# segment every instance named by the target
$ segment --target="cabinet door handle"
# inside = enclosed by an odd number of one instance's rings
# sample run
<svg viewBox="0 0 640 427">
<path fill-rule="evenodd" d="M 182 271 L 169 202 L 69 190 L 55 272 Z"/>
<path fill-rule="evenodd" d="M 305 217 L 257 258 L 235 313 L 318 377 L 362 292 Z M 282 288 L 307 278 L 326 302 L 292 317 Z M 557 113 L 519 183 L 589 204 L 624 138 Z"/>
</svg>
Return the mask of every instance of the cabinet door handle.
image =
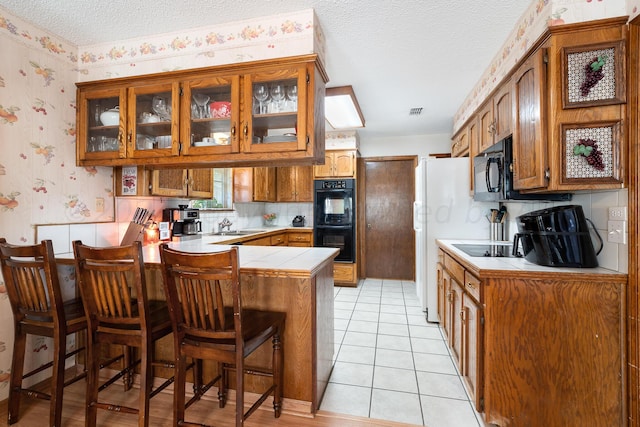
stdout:
<svg viewBox="0 0 640 427">
<path fill-rule="evenodd" d="M 248 136 L 248 123 L 245 123 L 243 131 L 245 138 Z"/>
<path fill-rule="evenodd" d="M 468 281 L 467 286 L 473 289 L 475 289 L 475 285 L 473 283 L 469 282 Z"/>
<path fill-rule="evenodd" d="M 231 133 L 232 137 L 235 137 L 236 135 L 236 127 L 235 123 L 234 123 L 231 129 Z"/>
</svg>

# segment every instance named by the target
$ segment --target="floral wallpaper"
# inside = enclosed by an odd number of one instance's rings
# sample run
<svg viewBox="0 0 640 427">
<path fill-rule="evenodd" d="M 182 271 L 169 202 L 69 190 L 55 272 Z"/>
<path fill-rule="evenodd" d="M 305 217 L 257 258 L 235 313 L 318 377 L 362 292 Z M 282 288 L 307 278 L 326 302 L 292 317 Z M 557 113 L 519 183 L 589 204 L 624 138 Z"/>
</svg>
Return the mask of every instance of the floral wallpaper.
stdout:
<svg viewBox="0 0 640 427">
<path fill-rule="evenodd" d="M 514 27 L 511 33 L 479 81 L 467 97 L 454 116 L 453 133 L 457 132 L 464 123 L 474 112 L 487 97 L 490 92 L 500 83 L 506 74 L 526 53 L 529 48 L 548 27 L 566 24 L 628 15 L 632 17 L 637 15 L 640 4 L 640 0 L 534 0 Z"/>
</svg>

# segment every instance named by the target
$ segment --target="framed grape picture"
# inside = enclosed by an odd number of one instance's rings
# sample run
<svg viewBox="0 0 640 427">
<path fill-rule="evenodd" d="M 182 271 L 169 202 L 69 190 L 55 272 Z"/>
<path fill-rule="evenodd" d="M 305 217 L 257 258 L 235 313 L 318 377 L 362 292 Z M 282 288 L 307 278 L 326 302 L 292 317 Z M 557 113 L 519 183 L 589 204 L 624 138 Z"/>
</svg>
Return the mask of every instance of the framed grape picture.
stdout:
<svg viewBox="0 0 640 427">
<path fill-rule="evenodd" d="M 563 145 L 562 166 L 563 171 L 562 178 L 562 184 L 592 183 L 609 184 L 622 184 L 621 155 L 622 127 L 620 121 L 608 121 L 585 124 L 565 124 L 561 125 Z"/>
<path fill-rule="evenodd" d="M 625 45 L 623 40 L 615 41 L 583 46 L 561 48 L 561 64 L 563 72 L 562 85 L 562 105 L 564 109 L 571 108 L 578 108 L 605 105 L 618 104 L 626 102 L 625 65 Z"/>
</svg>

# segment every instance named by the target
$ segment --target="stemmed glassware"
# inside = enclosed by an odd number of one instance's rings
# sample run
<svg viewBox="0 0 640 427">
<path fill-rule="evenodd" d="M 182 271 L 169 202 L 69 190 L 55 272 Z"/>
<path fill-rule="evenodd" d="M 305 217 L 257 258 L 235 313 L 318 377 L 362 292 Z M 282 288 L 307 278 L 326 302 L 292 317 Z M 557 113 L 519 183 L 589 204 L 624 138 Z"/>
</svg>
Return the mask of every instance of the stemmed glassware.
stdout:
<svg viewBox="0 0 640 427">
<path fill-rule="evenodd" d="M 198 112 L 198 118 L 207 118 L 208 116 L 207 112 L 206 111 L 206 107 L 210 99 L 211 98 L 207 95 L 202 93 L 194 93 L 192 97 L 198 108 L 197 110 Z"/>
<path fill-rule="evenodd" d="M 284 86 L 279 83 L 274 83 L 271 87 L 270 94 L 273 101 L 272 108 L 272 112 L 276 113 L 282 111 L 282 108 L 281 104 L 284 99 L 285 95 Z"/>
<path fill-rule="evenodd" d="M 166 99 L 160 96 L 154 96 L 152 100 L 152 110 L 158 115 L 161 120 L 166 121 L 171 121 L 170 113 L 170 109 L 167 105 Z"/>
<path fill-rule="evenodd" d="M 263 83 L 255 83 L 253 90 L 253 94 L 255 98 L 258 102 L 257 114 L 266 114 L 266 109 L 264 103 L 269 97 L 269 91 L 267 85 Z"/>
<path fill-rule="evenodd" d="M 291 102 L 291 111 L 297 111 L 297 104 L 298 90 L 297 85 L 291 85 L 286 87 L 286 93 L 288 98 Z"/>
</svg>

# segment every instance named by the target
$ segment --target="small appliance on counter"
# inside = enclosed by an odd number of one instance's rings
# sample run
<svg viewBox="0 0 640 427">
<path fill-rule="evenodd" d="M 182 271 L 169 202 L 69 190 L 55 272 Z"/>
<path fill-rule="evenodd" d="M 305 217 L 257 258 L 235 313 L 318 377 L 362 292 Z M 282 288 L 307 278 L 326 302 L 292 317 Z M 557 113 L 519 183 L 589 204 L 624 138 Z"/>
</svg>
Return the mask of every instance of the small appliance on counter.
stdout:
<svg viewBox="0 0 640 427">
<path fill-rule="evenodd" d="M 295 227 L 304 227 L 305 225 L 305 217 L 300 215 L 297 216 L 296 215 L 292 221 L 292 226 Z"/>
<path fill-rule="evenodd" d="M 598 266 L 597 256 L 603 248 L 603 241 L 590 220 L 586 219 L 581 206 L 577 205 L 564 205 L 530 212 L 517 217 L 518 232 L 514 236 L 513 249 L 514 255 L 518 250 L 519 242 L 522 246 L 523 256 L 529 261 L 538 265 L 558 267 L 570 267 L 593 268 Z M 593 245 L 587 222 L 591 223 L 593 229 L 600 243 L 600 249 L 596 252 Z"/>
<path fill-rule="evenodd" d="M 178 237 L 183 238 L 186 236 L 191 236 L 191 239 L 199 234 L 202 230 L 201 222 L 199 220 L 199 210 L 197 209 L 187 208 L 187 205 L 179 205 L 179 208 L 167 208 L 163 210 L 163 222 L 168 222 L 172 237 Z"/>
</svg>

